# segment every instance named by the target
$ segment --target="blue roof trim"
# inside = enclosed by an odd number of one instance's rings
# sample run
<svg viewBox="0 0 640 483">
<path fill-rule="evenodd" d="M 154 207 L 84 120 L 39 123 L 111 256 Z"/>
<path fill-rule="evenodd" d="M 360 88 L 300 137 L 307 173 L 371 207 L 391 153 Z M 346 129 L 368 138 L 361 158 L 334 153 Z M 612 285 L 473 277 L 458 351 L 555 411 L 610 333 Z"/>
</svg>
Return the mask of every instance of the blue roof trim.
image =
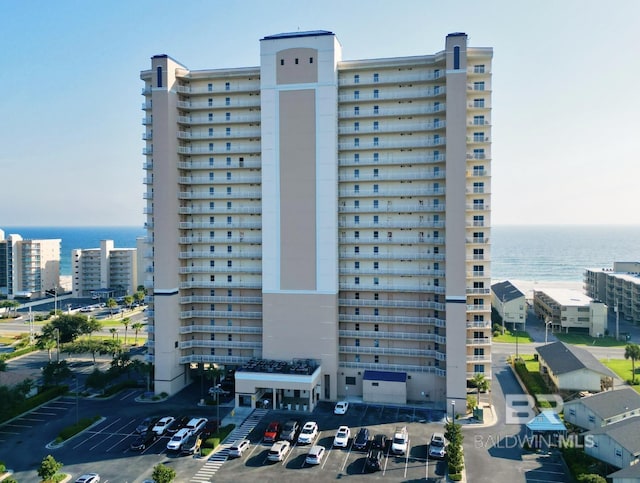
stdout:
<svg viewBox="0 0 640 483">
<path fill-rule="evenodd" d="M 334 35 L 334 33 L 330 31 L 322 30 L 313 30 L 311 31 L 307 31 L 289 32 L 277 34 L 266 36 L 260 40 L 268 40 L 288 38 L 306 37 L 313 36 L 317 36 Z"/>
<path fill-rule="evenodd" d="M 406 382 L 407 378 L 407 373 L 403 372 L 394 372 L 382 371 L 364 370 L 363 380 L 381 381 L 396 382 Z"/>
</svg>

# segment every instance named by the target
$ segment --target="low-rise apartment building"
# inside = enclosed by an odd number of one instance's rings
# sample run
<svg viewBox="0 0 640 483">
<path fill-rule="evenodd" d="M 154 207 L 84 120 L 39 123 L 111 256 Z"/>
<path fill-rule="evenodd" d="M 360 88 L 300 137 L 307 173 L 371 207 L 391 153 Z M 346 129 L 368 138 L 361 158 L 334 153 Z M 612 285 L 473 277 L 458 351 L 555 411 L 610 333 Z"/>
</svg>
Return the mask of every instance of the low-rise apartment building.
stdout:
<svg viewBox="0 0 640 483">
<path fill-rule="evenodd" d="M 589 268 L 584 271 L 584 289 L 586 294 L 591 297 L 602 301 L 611 309 L 618 312 L 617 315 L 636 324 L 640 324 L 640 262 L 614 262 L 613 268 Z"/>
<path fill-rule="evenodd" d="M 537 317 L 545 323 L 550 325 L 553 331 L 583 330 L 593 337 L 600 337 L 604 335 L 607 325 L 607 308 L 603 302 L 591 298 L 575 290 L 557 288 L 534 291 L 533 308 Z"/>
</svg>

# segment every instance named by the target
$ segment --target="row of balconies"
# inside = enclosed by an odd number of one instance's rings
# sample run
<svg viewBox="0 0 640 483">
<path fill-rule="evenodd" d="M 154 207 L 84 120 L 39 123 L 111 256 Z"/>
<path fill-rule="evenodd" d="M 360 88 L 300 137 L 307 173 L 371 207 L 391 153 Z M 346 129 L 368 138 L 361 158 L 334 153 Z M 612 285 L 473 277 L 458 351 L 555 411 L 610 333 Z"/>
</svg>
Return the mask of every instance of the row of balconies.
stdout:
<svg viewBox="0 0 640 483">
<path fill-rule="evenodd" d="M 185 244 L 189 245 L 202 243 L 205 244 L 223 244 L 227 245 L 231 243 L 260 244 L 262 240 L 262 236 L 249 236 L 241 235 L 239 236 L 223 237 L 217 238 L 205 236 L 196 236 L 180 237 L 179 242 L 181 244 Z"/>
<path fill-rule="evenodd" d="M 407 132 L 413 132 L 430 131 L 443 129 L 447 126 L 445 121 L 420 122 L 385 122 L 381 124 L 367 123 L 363 122 L 357 126 L 351 125 L 342 125 L 338 127 L 338 135 L 388 133 Z"/>
<path fill-rule="evenodd" d="M 401 252 L 395 246 L 392 252 L 378 252 L 362 253 L 364 252 L 355 253 L 352 249 L 348 251 L 340 251 L 340 259 L 359 260 L 405 260 L 409 261 L 418 260 L 423 260 L 444 261 L 446 257 L 445 254 L 433 254 L 430 250 L 421 252 L 408 251 L 409 247 L 405 247 Z"/>
<path fill-rule="evenodd" d="M 375 206 L 375 203 L 360 204 L 356 207 L 354 203 L 347 205 L 344 201 L 339 208 L 339 212 L 342 213 L 391 213 L 398 214 L 403 213 L 426 212 L 439 212 L 444 211 L 444 206 L 440 203 L 436 205 L 432 203 L 420 203 L 420 201 L 416 204 L 394 204 L 394 201 L 388 200 L 379 200 L 378 207 Z M 431 226 L 426 224 L 423 226 Z M 436 224 L 440 222 L 433 222 Z"/>
<path fill-rule="evenodd" d="M 204 333 L 226 333 L 237 334 L 263 334 L 262 327 L 231 326 L 225 325 L 201 325 L 193 324 L 195 325 L 181 326 L 179 328 L 179 334 Z"/>
<path fill-rule="evenodd" d="M 177 108 L 188 111 L 192 110 L 211 109 L 223 108 L 228 109 L 242 107 L 260 108 L 261 104 L 259 95 L 251 97 L 249 96 L 222 98 L 224 97 L 212 97 L 211 100 L 203 101 L 182 100 L 177 102 Z"/>
<path fill-rule="evenodd" d="M 352 307 L 356 306 L 359 307 L 406 308 L 426 309 L 441 310 L 445 310 L 446 306 L 445 304 L 437 302 L 422 300 L 394 300 L 352 299 L 339 298 L 339 306 Z"/>
<path fill-rule="evenodd" d="M 343 92 L 338 94 L 338 101 L 342 103 L 355 103 L 373 101 L 412 99 L 420 99 L 444 96 L 446 92 L 446 86 L 436 86 L 429 88 L 422 88 L 390 89 L 379 90 L 371 89 L 372 86 L 366 86 L 365 90 L 353 90 L 349 92 Z"/>
<path fill-rule="evenodd" d="M 370 314 L 366 315 L 338 314 L 339 322 L 347 323 L 348 322 L 360 323 L 371 322 L 388 323 L 414 325 L 424 326 L 424 325 L 440 327 L 446 327 L 446 321 L 436 317 L 430 317 L 422 316 L 418 317 L 385 315 L 374 316 Z"/>
<path fill-rule="evenodd" d="M 232 296 L 207 296 L 193 295 L 191 296 L 184 296 L 180 297 L 180 304 L 203 303 L 229 303 L 252 304 L 262 304 L 262 297 Z"/>
<path fill-rule="evenodd" d="M 236 311 L 206 310 L 191 310 L 189 311 L 184 311 L 180 312 L 180 319 L 203 318 L 211 318 L 220 317 L 228 319 L 230 318 L 235 319 L 255 319 L 262 320 L 262 312 Z"/>
<path fill-rule="evenodd" d="M 261 132 L 260 128 L 254 129 L 249 129 L 235 128 L 227 132 L 216 131 L 208 132 L 177 131 L 177 138 L 183 140 L 210 140 L 231 139 L 254 138 L 258 138 L 261 136 Z"/>
<path fill-rule="evenodd" d="M 262 195 L 260 190 L 237 189 L 230 193 L 220 189 L 218 192 L 203 191 L 197 192 L 179 192 L 178 198 L 187 200 L 202 199 L 253 199 L 260 200 Z"/>
<path fill-rule="evenodd" d="M 359 268 L 341 266 L 339 269 L 339 275 L 399 275 L 444 277 L 446 272 L 443 270 L 435 270 L 421 267 L 414 262 L 411 262 L 411 268 L 400 269 L 402 268 L 381 267 L 375 268 L 371 266 L 363 266 Z"/>
<path fill-rule="evenodd" d="M 218 207 L 211 208 L 209 205 L 198 206 L 180 207 L 178 211 L 180 215 L 196 215 L 233 214 L 241 214 L 258 215 L 262 213 L 262 208 L 260 204 L 253 206 L 246 206 L 245 204 L 228 207 L 228 206 L 219 204 Z"/>
<path fill-rule="evenodd" d="M 178 345 L 180 349 L 199 348 L 221 348 L 244 349 L 262 349 L 262 342 L 227 341 L 207 340 L 189 340 L 187 341 L 180 341 Z"/>
<path fill-rule="evenodd" d="M 338 115 L 340 120 L 345 119 L 359 119 L 371 117 L 376 118 L 391 116 L 395 117 L 402 116 L 415 116 L 428 115 L 436 113 L 445 113 L 446 109 L 446 105 L 444 102 L 436 103 L 419 102 L 417 99 L 412 105 L 394 103 L 392 104 L 384 104 L 377 106 L 371 106 L 369 105 L 361 106 L 356 110 L 352 108 L 339 110 Z"/>
<path fill-rule="evenodd" d="M 443 245 L 445 242 L 445 237 L 440 237 L 421 236 L 418 234 L 410 237 L 406 236 L 390 236 L 382 236 L 378 238 L 370 236 L 366 236 L 356 237 L 351 235 L 339 236 L 339 243 L 342 244 L 389 244 L 387 243 L 400 244 L 427 243 L 431 245 Z"/>
<path fill-rule="evenodd" d="M 220 253 L 208 251 L 198 251 L 180 252 L 179 259 L 215 259 L 219 258 L 230 259 L 249 259 L 262 260 L 262 251 L 254 251 L 246 252 L 241 250 L 237 250 L 233 252 L 226 252 Z"/>
<path fill-rule="evenodd" d="M 361 370 L 359 371 L 369 370 L 416 373 L 431 373 L 441 377 L 446 377 L 446 371 L 437 366 L 419 365 L 399 364 L 377 363 L 361 362 L 339 361 L 339 368 Z"/>
<path fill-rule="evenodd" d="M 255 95 L 259 95 L 260 91 L 260 83 L 258 78 L 257 82 L 241 81 L 234 81 L 232 86 L 230 81 L 229 86 L 223 90 L 209 87 L 209 84 L 193 86 L 189 85 L 179 85 L 177 88 L 177 92 L 181 94 L 204 95 L 228 95 L 231 93 L 239 93 L 237 92 L 247 93 L 251 92 Z"/>
<path fill-rule="evenodd" d="M 344 170 L 340 172 L 338 178 L 340 182 L 357 181 L 403 181 L 410 180 L 415 181 L 445 179 L 446 177 L 445 170 L 435 169 L 424 169 L 416 171 L 408 171 L 405 169 L 394 169 L 392 168 L 381 172 L 377 171 L 348 172 Z"/>
<path fill-rule="evenodd" d="M 225 221 L 213 222 L 181 222 L 178 224 L 180 229 L 230 229 L 234 228 L 245 229 L 261 229 L 261 221 L 253 221 L 241 220 L 232 222 Z"/>
<path fill-rule="evenodd" d="M 409 153 L 378 153 L 378 157 L 374 154 L 370 155 L 369 154 L 359 155 L 357 158 L 353 155 L 339 155 L 338 162 L 340 167 L 351 166 L 365 166 L 394 165 L 403 164 L 407 165 L 433 163 L 439 163 L 444 162 L 446 158 L 444 154 L 436 154 L 425 152 L 419 152 L 413 151 Z"/>
<path fill-rule="evenodd" d="M 247 356 L 238 356 L 199 354 L 200 355 L 193 354 L 191 355 L 182 356 L 178 359 L 180 364 L 203 363 L 226 364 L 241 366 L 248 362 L 255 357 L 255 355 Z M 153 356 L 150 356 L 148 362 L 153 362 Z"/>
<path fill-rule="evenodd" d="M 230 274 L 238 273 L 245 274 L 256 274 L 260 275 L 262 272 L 262 267 L 260 263 L 253 266 L 244 266 L 240 267 L 234 266 L 231 267 L 222 265 L 214 267 L 206 266 L 199 266 L 179 267 L 178 273 L 182 274 L 219 274 L 217 273 Z"/>
<path fill-rule="evenodd" d="M 430 357 L 442 361 L 446 360 L 446 354 L 440 351 L 424 349 L 402 348 L 378 347 L 356 346 L 351 346 L 339 345 L 339 353 L 346 354 L 362 354 L 385 355 L 411 356 L 416 357 Z"/>
<path fill-rule="evenodd" d="M 436 286 L 429 283 L 416 277 L 407 277 L 414 281 L 411 283 L 408 279 L 401 284 L 390 284 L 386 283 L 380 284 L 379 280 L 377 284 L 374 280 L 363 280 L 359 283 L 343 281 L 339 281 L 339 289 L 342 291 L 356 291 L 361 292 L 365 291 L 382 292 L 421 292 L 435 294 L 445 294 L 445 287 L 441 286 Z"/>
<path fill-rule="evenodd" d="M 217 176 L 205 176 L 197 176 L 179 177 L 179 183 L 184 184 L 260 184 L 262 181 L 262 177 L 259 173 L 252 175 L 237 174 L 234 176 L 222 175 L 223 171 L 219 171 Z"/>
<path fill-rule="evenodd" d="M 391 140 L 387 138 L 379 139 L 359 139 L 358 143 L 355 138 L 350 141 L 342 141 L 338 143 L 338 149 L 345 151 L 349 150 L 382 149 L 405 148 L 412 148 L 429 147 L 442 146 L 446 145 L 446 137 L 442 136 L 438 137 L 431 137 L 417 136 L 413 139 L 403 140 Z"/>
<path fill-rule="evenodd" d="M 355 229 L 362 228 L 399 228 L 403 229 L 412 228 L 444 228 L 444 223 L 439 221 L 438 222 L 419 220 L 421 219 L 409 219 L 397 217 L 392 218 L 388 217 L 377 222 L 365 222 L 355 221 L 350 217 L 340 217 L 339 228 L 351 228 Z M 377 212 L 377 210 L 367 210 L 355 211 L 359 213 Z"/>
<path fill-rule="evenodd" d="M 188 170 L 199 170 L 203 169 L 207 170 L 216 169 L 241 169 L 245 168 L 252 169 L 261 168 L 261 161 L 259 156 L 251 156 L 242 160 L 236 159 L 232 159 L 229 163 L 224 159 L 218 158 L 217 162 L 208 160 L 204 161 L 180 161 L 176 164 L 178 168 Z"/>
<path fill-rule="evenodd" d="M 357 338 L 366 339 L 398 340 L 430 341 L 441 344 L 446 344 L 446 337 L 432 333 L 414 332 L 389 332 L 371 331 L 349 330 L 339 330 L 339 337 Z"/>
<path fill-rule="evenodd" d="M 178 116 L 177 120 L 178 124 L 189 125 L 198 125 L 202 124 L 206 125 L 225 124 L 223 125 L 240 124 L 244 124 L 261 123 L 261 112 L 258 110 L 245 114 L 240 114 L 236 112 L 231 112 L 228 117 L 226 111 L 223 116 L 220 110 L 210 116 L 198 115 Z"/>
<path fill-rule="evenodd" d="M 358 78 L 351 71 L 339 72 L 338 86 L 342 86 L 375 85 L 392 83 L 425 82 L 440 79 L 444 79 L 445 75 L 443 70 L 432 70 L 428 71 L 420 70 L 398 74 L 394 71 L 388 71 L 382 70 L 376 73 L 366 72 L 366 78 L 364 72 L 357 71 Z M 378 77 L 373 77 L 375 73 Z"/>
<path fill-rule="evenodd" d="M 257 142 L 231 143 L 223 145 L 222 143 L 211 143 L 211 146 L 180 146 L 177 148 L 177 152 L 184 155 L 201 154 L 207 154 L 211 155 L 220 154 L 256 153 L 261 153 L 261 148 L 260 143 L 258 138 Z M 145 153 L 143 149 L 143 154 L 152 154 L 152 148 L 150 153 Z"/>
</svg>

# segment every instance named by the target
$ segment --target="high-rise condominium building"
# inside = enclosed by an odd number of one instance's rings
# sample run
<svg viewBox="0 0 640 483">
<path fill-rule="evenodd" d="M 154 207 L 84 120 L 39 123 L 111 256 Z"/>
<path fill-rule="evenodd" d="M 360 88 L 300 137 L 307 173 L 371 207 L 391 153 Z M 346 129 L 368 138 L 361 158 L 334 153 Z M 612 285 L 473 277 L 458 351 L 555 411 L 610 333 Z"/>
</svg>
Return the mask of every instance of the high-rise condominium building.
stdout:
<svg viewBox="0 0 640 483">
<path fill-rule="evenodd" d="M 132 295 L 137 291 L 138 281 L 137 249 L 133 248 L 115 248 L 113 240 L 101 240 L 100 248 L 86 249 L 76 249 L 72 250 L 73 275 L 72 280 L 72 291 L 75 297 L 84 297 L 97 295 L 108 297 Z"/>
<path fill-rule="evenodd" d="M 44 296 L 46 291 L 59 290 L 60 286 L 60 255 L 61 239 L 24 239 L 18 234 L 10 234 L 5 238 L 4 230 L 0 230 L 0 295 L 12 299 L 16 297 L 39 297 Z"/>
<path fill-rule="evenodd" d="M 155 363 L 155 391 L 173 393 L 191 381 L 198 369 L 212 365 L 236 368 L 236 404 L 251 405 L 267 396 L 277 406 L 293 400 L 311 409 L 320 399 L 361 398 L 365 400 L 426 401 L 464 409 L 467 380 L 480 372 L 490 379 L 490 270 L 491 48 L 470 48 L 463 32 L 447 35 L 444 50 L 431 55 L 344 61 L 336 35 L 326 30 L 272 35 L 260 39 L 260 66 L 193 71 L 166 55 L 152 56 L 150 69 L 142 71 L 146 184 L 148 286 L 150 297 L 150 359 Z"/>
</svg>

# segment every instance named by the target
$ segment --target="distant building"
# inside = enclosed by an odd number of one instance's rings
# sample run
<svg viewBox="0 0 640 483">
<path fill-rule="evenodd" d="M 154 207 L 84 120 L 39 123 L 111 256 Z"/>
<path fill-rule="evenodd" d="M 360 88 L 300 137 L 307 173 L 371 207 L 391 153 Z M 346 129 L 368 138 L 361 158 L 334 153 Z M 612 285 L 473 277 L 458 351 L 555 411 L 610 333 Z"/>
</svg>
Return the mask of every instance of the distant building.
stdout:
<svg viewBox="0 0 640 483">
<path fill-rule="evenodd" d="M 593 356 L 590 352 L 584 349 L 558 341 L 553 343 L 540 346 L 536 348 L 539 358 L 540 373 L 550 386 L 553 391 L 560 392 L 572 392 L 583 391 L 598 392 L 613 387 L 613 373 Z"/>
<path fill-rule="evenodd" d="M 101 240 L 100 248 L 86 249 L 72 249 L 73 276 L 72 289 L 74 297 L 88 297 L 97 294 L 108 294 L 109 297 L 131 295 L 136 292 L 138 285 L 138 277 L 137 250 L 133 248 L 115 248 L 113 240 Z"/>
<path fill-rule="evenodd" d="M 564 420 L 569 423 L 587 430 L 596 428 L 622 420 L 629 417 L 640 415 L 640 394 L 630 387 L 615 390 L 602 392 L 566 402 L 563 407 L 564 416 Z"/>
<path fill-rule="evenodd" d="M 518 289 L 508 281 L 505 281 L 491 285 L 491 301 L 492 307 L 496 310 L 503 320 L 505 325 L 511 325 L 512 328 L 519 330 L 525 330 L 526 326 L 526 302 L 525 295 Z"/>
<path fill-rule="evenodd" d="M 593 299 L 575 290 L 557 288 L 557 289 L 534 290 L 533 306 L 536 316 L 546 323 L 550 323 L 553 329 L 567 332 L 571 329 L 582 329 L 587 332 L 593 337 L 599 337 L 604 335 L 607 323 L 607 307 L 601 301 Z"/>
<path fill-rule="evenodd" d="M 585 270 L 584 277 L 585 292 L 588 296 L 602 301 L 610 308 L 619 311 L 619 315 L 636 324 L 640 323 L 640 262 L 614 262 L 612 269 L 600 268 L 589 268 Z"/>
<path fill-rule="evenodd" d="M 34 298 L 43 297 L 46 291 L 55 290 L 60 291 L 60 253 L 61 239 L 34 240 L 24 239 L 19 234 L 10 234 L 5 238 L 4 230 L 0 230 L 0 295 L 12 299 L 17 297 Z"/>
</svg>

